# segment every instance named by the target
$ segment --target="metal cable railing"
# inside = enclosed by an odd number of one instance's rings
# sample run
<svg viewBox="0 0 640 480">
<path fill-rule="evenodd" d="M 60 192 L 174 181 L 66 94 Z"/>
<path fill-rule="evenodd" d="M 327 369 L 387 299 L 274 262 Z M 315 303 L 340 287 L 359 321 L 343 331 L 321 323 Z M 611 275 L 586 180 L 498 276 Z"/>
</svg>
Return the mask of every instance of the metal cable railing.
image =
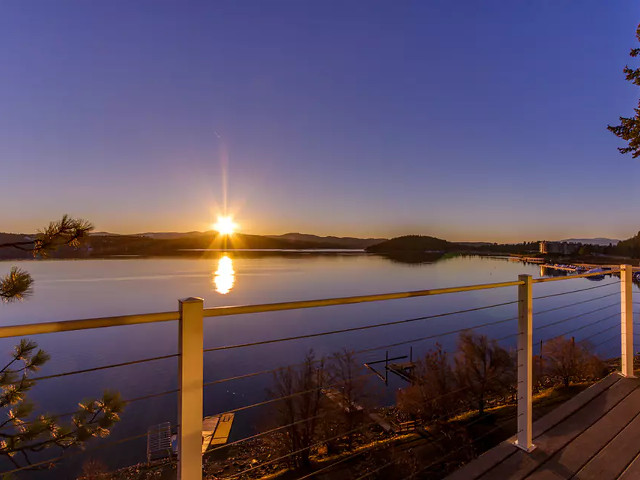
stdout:
<svg viewBox="0 0 640 480">
<path fill-rule="evenodd" d="M 526 282 L 520 281 L 490 284 L 353 297 L 237 307 L 219 307 L 203 310 L 204 317 L 212 317 L 311 308 L 407 298 L 507 287 L 522 286 Z M 213 347 L 201 350 L 205 352 L 225 351 L 368 330 L 460 315 L 519 304 L 517 300 L 447 312 L 338 329 Z M 38 327 L 30 326 L 27 330 L 33 334 L 141 323 L 161 322 L 177 319 L 175 311 L 166 313 L 113 317 L 117 320 L 110 325 L 106 324 L 108 319 L 91 319 L 66 322 L 51 322 Z M 370 352 L 423 342 L 482 328 L 514 322 L 520 317 L 512 316 L 422 336 L 416 336 L 403 340 L 353 351 L 354 356 Z M 165 355 L 29 378 L 30 381 L 47 380 L 180 357 L 180 353 Z M 223 415 L 270 405 L 304 395 L 317 393 L 323 390 L 343 386 L 345 382 L 334 382 L 329 384 L 243 405 L 218 414 Z M 284 369 L 301 366 L 306 363 L 299 363 L 286 366 L 260 370 L 205 382 L 204 387 L 269 374 L 274 374 Z M 257 439 L 318 418 L 313 416 L 262 432 L 213 448 L 212 452 Z M 619 303 L 612 303 L 581 313 L 535 326 L 538 331 L 553 327 L 619 305 Z M 551 307 L 535 312 L 537 316 L 601 300 L 620 294 L 614 292 Z M 531 298 L 535 300 L 541 300 L 618 285 L 619 281 Z M 552 338 L 567 335 L 587 329 L 615 317 L 613 314 L 580 325 Z M 532 284 L 576 278 L 585 278 L 616 273 L 621 270 L 612 270 L 607 272 L 575 275 L 561 278 L 534 279 Z M 180 387 L 172 390 L 145 395 L 124 400 L 127 404 L 181 392 Z M 261 467 L 275 463 L 301 452 L 297 451 L 234 474 L 231 478 L 250 473 Z M 0 339 L 22 331 L 19 326 L 11 327 L 0 327 Z M 611 325 L 580 340 L 586 341 L 612 330 L 619 325 Z M 313 473 L 319 473 L 346 461 L 346 457 Z M 147 433 L 111 442 L 116 444 L 145 436 Z M 596 348 L 620 336 L 616 335 L 595 344 Z M 67 454 L 42 463 L 55 462 L 72 454 Z M 356 377 L 362 379 L 373 377 L 373 372 Z M 515 333 L 496 340 L 500 341 L 519 335 Z M 10 473 L 33 467 L 29 466 L 2 473 Z M 352 432 L 343 432 L 333 438 L 339 438 Z M 58 415 L 63 416 L 74 415 L 74 412 Z M 442 396 L 453 394 L 449 392 Z M 360 430 L 368 425 L 354 430 Z"/>
<path fill-rule="evenodd" d="M 510 301 L 501 303 L 438 314 L 417 317 L 395 321 L 386 322 L 342 329 L 300 335 L 260 341 L 204 349 L 204 352 L 209 352 L 256 346 L 261 345 L 297 340 L 358 331 L 403 324 L 419 321 L 446 317 L 466 313 L 479 311 L 497 307 L 516 304 L 518 301 Z"/>
</svg>

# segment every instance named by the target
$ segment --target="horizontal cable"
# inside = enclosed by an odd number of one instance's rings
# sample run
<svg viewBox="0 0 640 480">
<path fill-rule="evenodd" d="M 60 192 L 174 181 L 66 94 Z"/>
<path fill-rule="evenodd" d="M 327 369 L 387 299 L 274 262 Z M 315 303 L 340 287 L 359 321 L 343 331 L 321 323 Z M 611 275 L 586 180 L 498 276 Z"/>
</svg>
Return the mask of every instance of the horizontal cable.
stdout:
<svg viewBox="0 0 640 480">
<path fill-rule="evenodd" d="M 314 471 L 296 479 L 297 480 L 305 480 L 330 469 L 337 465 L 353 459 L 361 455 L 370 453 L 381 448 L 385 448 L 386 444 L 379 447 L 371 449 L 362 449 L 347 456 L 331 464 Z M 417 438 L 413 438 L 394 444 L 394 447 L 401 446 L 417 442 L 423 442 L 426 440 L 422 437 L 418 436 Z M 468 406 L 465 408 L 453 413 L 448 416 L 448 418 L 452 418 L 463 413 L 471 411 Z M 480 420 L 486 418 L 481 416 L 465 425 L 467 427 L 472 425 Z M 437 439 L 433 438 L 427 441 L 427 446 L 436 443 Z M 431 425 L 436 422 L 435 418 L 432 422 L 424 422 L 428 425 Z M 368 476 L 378 471 L 368 473 L 364 476 Z M 435 400 L 434 398 L 429 401 Z"/>
<path fill-rule="evenodd" d="M 203 455 L 207 455 L 213 452 L 232 446 L 252 440 L 256 439 L 269 434 L 294 426 L 308 422 L 317 419 L 325 417 L 330 414 L 328 413 L 326 414 L 318 415 L 299 420 L 285 425 L 281 426 L 253 435 L 228 443 L 219 446 L 208 450 Z"/>
<path fill-rule="evenodd" d="M 239 477 L 262 467 L 273 464 L 300 453 L 304 451 L 312 449 L 326 443 L 356 432 L 369 428 L 374 422 L 370 423 L 367 423 L 356 428 L 339 434 L 332 437 L 302 448 L 268 461 L 241 471 L 228 477 L 229 478 L 234 478 Z"/>
<path fill-rule="evenodd" d="M 357 379 L 375 376 L 375 373 L 367 373 L 345 381 L 339 382 L 333 384 L 325 385 L 302 391 L 295 392 L 291 394 L 274 398 L 271 399 L 240 407 L 216 414 L 217 415 L 224 415 L 241 411 L 274 403 L 306 394 L 317 392 L 321 390 L 336 387 L 348 382 L 357 380 Z"/>
<path fill-rule="evenodd" d="M 464 445 L 438 458 L 420 470 L 402 479 L 406 480 L 420 474 L 425 470 L 456 453 L 466 447 L 468 445 Z M 504 423 L 517 417 L 517 413 L 504 419 L 503 424 L 497 426 L 480 436 L 471 440 L 471 445 L 500 429 L 504 427 Z M 398 462 L 398 459 L 394 459 L 372 471 L 366 473 L 354 480 L 362 480 Z M 479 417 L 466 425 L 467 427 L 482 420 L 486 420 L 485 416 L 479 416 Z M 435 443 L 435 440 L 431 440 L 428 444 Z"/>
<path fill-rule="evenodd" d="M 352 352 L 355 355 L 397 346 L 420 342 L 426 340 L 436 338 L 443 336 L 447 336 L 465 331 L 504 323 L 517 320 L 518 317 L 512 317 L 505 319 L 467 327 L 428 336 L 415 338 L 400 342 L 375 347 Z M 253 372 L 206 382 L 202 385 L 207 386 L 214 385 L 236 380 L 248 378 L 265 374 L 274 373 L 292 367 L 303 366 L 305 362 L 263 370 Z"/>
<path fill-rule="evenodd" d="M 545 328 L 563 323 L 596 312 L 618 305 L 616 302 L 615 304 L 611 304 L 604 307 L 564 318 L 564 319 L 543 325 L 544 326 L 536 327 L 534 324 L 534 332 L 537 330 L 541 330 Z M 520 334 L 517 332 L 512 334 L 511 334 L 495 339 L 498 341 L 502 341 L 511 338 L 516 337 Z"/>
<path fill-rule="evenodd" d="M 618 334 L 615 335 L 599 343 L 594 345 L 594 349 L 596 347 L 598 347 L 613 340 L 620 338 L 620 335 Z"/>
<path fill-rule="evenodd" d="M 409 344 L 417 343 L 422 341 L 451 335 L 488 326 L 496 325 L 517 320 L 518 316 L 492 322 L 488 322 L 480 325 L 475 325 L 457 329 L 437 334 L 430 335 L 428 336 L 415 338 L 408 340 L 361 350 L 354 352 L 357 354 L 364 353 Z"/>
<path fill-rule="evenodd" d="M 540 330 L 559 324 L 593 313 L 604 310 L 611 307 L 620 305 L 617 303 L 613 303 L 597 309 L 592 310 L 588 312 L 584 312 L 579 314 L 564 318 L 564 319 L 556 321 L 540 326 L 534 328 L 534 330 Z"/>
<path fill-rule="evenodd" d="M 158 393 L 141 396 L 132 398 L 124 401 L 125 404 L 129 404 L 140 401 L 167 395 L 176 393 L 180 392 L 180 389 L 172 389 L 174 390 L 170 390 Z"/>
<path fill-rule="evenodd" d="M 611 330 L 614 328 L 618 328 L 620 327 L 617 323 L 613 325 L 608 327 L 602 330 L 592 334 L 580 340 L 582 342 L 586 341 L 594 337 Z"/>
<path fill-rule="evenodd" d="M 73 452 L 61 455 L 57 457 L 41 461 L 3 472 L 0 472 L 0 475 L 9 475 L 17 472 L 31 469 L 35 467 L 58 462 L 70 457 L 76 456 L 80 454 L 97 451 L 112 446 L 148 436 L 148 433 L 143 433 L 110 442 L 87 449 L 83 449 Z"/>
<path fill-rule="evenodd" d="M 562 305 L 544 310 L 538 311 L 533 311 L 534 315 L 538 315 L 543 314 L 554 311 L 560 310 L 566 308 L 591 302 L 616 295 L 620 295 L 620 292 L 615 292 L 597 297 L 594 297 L 584 300 Z"/>
<path fill-rule="evenodd" d="M 619 285 L 619 282 L 610 282 L 610 283 L 579 289 L 558 293 L 540 296 L 531 297 L 535 300 L 561 296 L 574 293 L 591 290 L 605 287 L 613 285 Z"/>
<path fill-rule="evenodd" d="M 541 341 L 544 342 L 548 341 L 554 338 L 565 336 L 595 325 L 601 322 L 617 317 L 620 314 L 616 313 L 589 323 L 555 336 Z M 613 325 L 617 326 L 618 324 Z M 583 340 L 585 339 L 581 339 L 581 341 Z"/>
<path fill-rule="evenodd" d="M 233 349 L 296 340 L 357 331 L 408 323 L 418 321 L 445 317 L 465 313 L 483 310 L 517 303 L 517 301 L 511 301 L 502 303 L 444 313 L 418 317 L 396 321 L 387 322 L 343 329 L 301 335 L 261 341 L 210 348 L 203 351 L 207 352 Z"/>
<path fill-rule="evenodd" d="M 126 405 L 137 402 L 170 394 L 177 393 L 181 390 L 178 389 L 175 389 L 167 391 L 136 397 L 129 399 L 121 400 Z M 59 414 L 45 414 L 57 418 L 69 417 L 74 415 L 79 412 L 77 410 L 72 412 L 67 412 Z M 26 425 L 36 423 L 40 420 L 30 420 L 21 422 L 21 425 Z"/>
<path fill-rule="evenodd" d="M 235 478 L 260 468 L 280 461 L 305 451 L 345 436 L 368 428 L 376 422 L 370 422 L 372 423 L 367 423 L 356 428 L 339 434 L 306 447 L 302 448 L 255 466 L 251 467 L 233 475 L 227 478 Z"/>
<path fill-rule="evenodd" d="M 329 412 L 324 414 L 310 417 L 300 420 L 262 432 L 216 447 L 205 452 L 206 454 L 255 439 L 290 427 L 316 419 L 325 417 L 333 413 Z M 438 400 L 451 395 L 457 393 L 470 389 L 472 386 L 467 386 L 453 390 L 435 397 L 428 399 L 431 402 Z M 448 415 L 449 417 L 463 413 L 469 410 L 467 406 L 466 409 L 456 413 L 452 413 Z"/>
<path fill-rule="evenodd" d="M 125 366 L 140 364 L 148 362 L 172 358 L 181 356 L 178 354 L 170 354 L 168 355 L 160 356 L 125 362 L 103 366 L 77 370 L 56 374 L 37 377 L 26 378 L 31 381 L 36 381 L 45 380 L 67 376 L 103 370 Z M 14 382 L 10 382 L 10 384 L 18 384 L 22 381 L 16 381 Z"/>
<path fill-rule="evenodd" d="M 525 284 L 522 280 L 515 281 L 473 285 L 456 287 L 449 287 L 425 290 L 379 294 L 311 300 L 253 305 L 220 307 L 206 308 L 203 313 L 204 317 L 214 317 L 245 314 L 312 308 L 343 305 L 412 298 L 490 289 L 517 286 Z"/>
<path fill-rule="evenodd" d="M 407 340 L 390 344 L 365 349 L 352 352 L 355 355 L 366 353 L 392 347 L 421 342 L 422 341 L 450 335 L 467 331 L 517 320 L 517 316 L 505 319 L 462 328 L 437 334 L 421 337 L 414 338 Z M 292 367 L 303 366 L 306 362 L 301 363 L 293 364 L 286 366 L 239 375 L 216 380 L 204 383 L 203 385 L 207 386 L 224 383 L 230 381 L 252 377 L 264 374 L 273 373 Z M 320 360 L 315 361 L 319 362 Z"/>
</svg>

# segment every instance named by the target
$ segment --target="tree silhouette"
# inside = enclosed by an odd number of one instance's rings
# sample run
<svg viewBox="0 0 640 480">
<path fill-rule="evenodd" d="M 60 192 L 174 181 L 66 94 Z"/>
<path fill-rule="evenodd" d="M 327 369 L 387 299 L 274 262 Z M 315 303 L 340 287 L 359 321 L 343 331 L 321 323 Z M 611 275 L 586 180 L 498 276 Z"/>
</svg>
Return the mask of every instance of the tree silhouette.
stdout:
<svg viewBox="0 0 640 480">
<path fill-rule="evenodd" d="M 56 461 L 42 463 L 34 460 L 34 456 L 47 449 L 55 448 L 61 453 L 72 447 L 82 447 L 89 439 L 108 436 L 111 428 L 119 420 L 124 404 L 117 392 L 105 391 L 101 399 L 91 399 L 80 402 L 78 410 L 71 415 L 71 421 L 65 424 L 60 421 L 58 416 L 45 413 L 34 416 L 35 405 L 27 399 L 27 394 L 37 382 L 29 376 L 41 368 L 50 358 L 46 352 L 39 348 L 36 342 L 22 338 L 10 354 L 7 362 L 0 370 L 0 456 L 7 458 L 17 469 L 51 468 Z M 52 222 L 32 239 L 22 241 L 0 244 L 0 248 L 11 248 L 32 252 L 34 256 L 46 257 L 48 253 L 61 246 L 79 247 L 80 241 L 94 228 L 89 222 L 64 215 L 60 221 Z M 5 277 L 0 278 L 0 299 L 5 302 L 24 299 L 32 293 L 33 280 L 29 273 L 14 266 Z"/>
<path fill-rule="evenodd" d="M 638 105 L 634 110 L 635 114 L 633 117 L 619 117 L 621 124 L 614 126 L 610 125 L 606 128 L 617 136 L 627 142 L 628 146 L 617 148 L 623 154 L 628 153 L 632 153 L 633 158 L 640 156 L 640 99 Z M 640 86 L 640 68 L 633 69 L 627 65 L 623 70 L 626 76 L 626 80 L 631 81 L 635 86 Z M 640 48 L 632 48 L 629 55 L 634 59 L 640 55 Z M 640 24 L 636 31 L 636 38 L 640 43 Z"/>
</svg>

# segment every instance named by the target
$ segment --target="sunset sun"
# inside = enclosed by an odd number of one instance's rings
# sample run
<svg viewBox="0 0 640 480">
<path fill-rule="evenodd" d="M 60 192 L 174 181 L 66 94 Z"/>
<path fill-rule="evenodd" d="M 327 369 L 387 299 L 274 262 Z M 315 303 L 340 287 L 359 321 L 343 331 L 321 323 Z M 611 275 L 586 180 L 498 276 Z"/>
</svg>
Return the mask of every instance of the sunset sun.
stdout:
<svg viewBox="0 0 640 480">
<path fill-rule="evenodd" d="M 232 216 L 219 216 L 216 223 L 213 224 L 212 227 L 215 230 L 220 234 L 225 235 L 232 235 L 238 226 L 233 220 Z"/>
</svg>

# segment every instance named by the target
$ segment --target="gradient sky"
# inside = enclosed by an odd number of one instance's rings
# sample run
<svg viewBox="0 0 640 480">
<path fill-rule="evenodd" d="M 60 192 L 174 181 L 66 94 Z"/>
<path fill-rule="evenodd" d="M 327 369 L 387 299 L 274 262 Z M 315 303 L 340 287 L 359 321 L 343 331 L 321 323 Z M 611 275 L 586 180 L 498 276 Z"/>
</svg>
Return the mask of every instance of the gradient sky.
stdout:
<svg viewBox="0 0 640 480">
<path fill-rule="evenodd" d="M 206 230 L 223 204 L 221 165 L 228 151 L 228 203 L 245 233 L 296 232 L 380 237 L 419 232 L 454 240 L 516 241 L 581 236 L 629 237 L 640 230 L 640 161 L 616 152 L 622 143 L 605 129 L 620 116 L 631 114 L 639 93 L 622 75 L 640 18 L 640 3 L 636 1 L 336 1 L 123 1 L 5 0 L 0 3 L 0 85 L 0 231 L 32 231 L 65 212 L 92 220 L 99 230 L 121 232 Z"/>
</svg>

